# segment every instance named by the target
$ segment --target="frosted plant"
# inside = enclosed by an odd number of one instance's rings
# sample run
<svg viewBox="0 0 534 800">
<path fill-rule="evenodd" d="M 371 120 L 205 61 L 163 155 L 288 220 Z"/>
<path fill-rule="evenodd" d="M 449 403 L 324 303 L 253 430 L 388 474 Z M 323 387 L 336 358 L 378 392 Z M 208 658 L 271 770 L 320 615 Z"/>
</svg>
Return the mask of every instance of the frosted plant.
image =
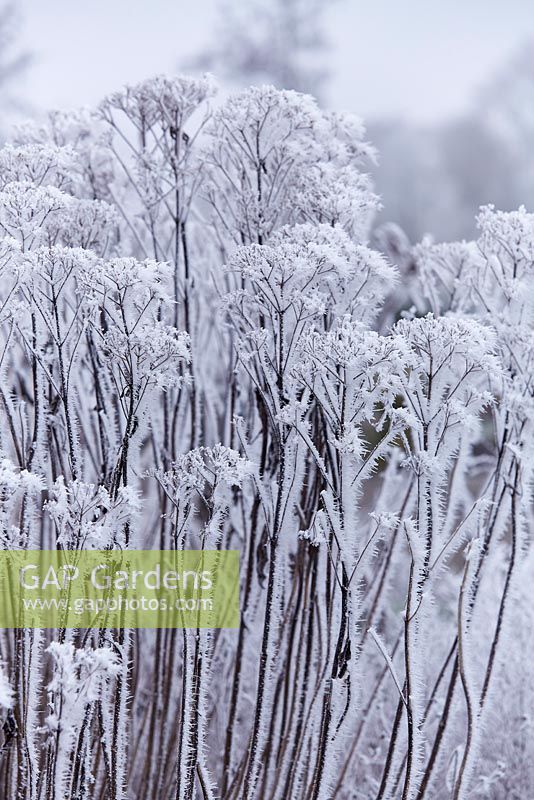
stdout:
<svg viewBox="0 0 534 800">
<path fill-rule="evenodd" d="M 293 196 L 294 207 L 298 210 L 302 220 L 341 226 L 356 239 L 365 238 L 373 215 L 379 206 L 378 199 L 373 193 L 369 177 L 362 170 L 366 164 L 374 159 L 374 149 L 364 140 L 365 130 L 360 120 L 352 115 L 331 112 L 324 114 L 315 134 L 314 155 L 306 169 L 297 176 Z"/>
<path fill-rule="evenodd" d="M 205 156 L 210 173 L 205 192 L 213 210 L 213 218 L 222 243 L 232 241 L 241 244 L 264 243 L 273 231 L 287 224 L 304 221 L 340 223 L 361 235 L 375 201 L 366 178 L 358 169 L 364 158 L 372 155 L 372 150 L 363 142 L 364 128 L 358 121 L 348 116 L 322 113 L 311 97 L 287 91 L 282 92 L 269 85 L 260 88 L 254 87 L 230 97 L 214 114 L 208 130 L 211 140 Z"/>
<path fill-rule="evenodd" d="M 41 476 L 16 467 L 10 459 L 3 456 L 0 462 L 0 532 L 2 549 L 17 549 L 28 545 L 30 526 L 35 509 L 33 505 L 28 505 L 28 500 L 37 498 L 45 486 Z"/>
<path fill-rule="evenodd" d="M 175 549 L 182 549 L 196 539 L 200 540 L 200 549 L 219 549 L 221 545 L 222 529 L 230 504 L 229 488 L 243 489 L 253 472 L 253 465 L 235 451 L 219 444 L 214 447 L 193 450 L 180 458 L 169 471 L 156 474 L 157 480 L 174 508 L 172 537 Z M 213 640 L 211 632 L 196 630 L 193 637 L 184 632 L 184 643 L 180 739 L 178 743 L 177 778 L 176 797 L 180 800 L 191 800 L 194 795 L 195 770 L 199 769 L 203 783 L 211 781 L 209 760 L 205 742 L 206 732 L 205 716 L 207 712 L 204 688 L 208 680 L 212 678 Z M 204 522 L 195 524 L 195 510 L 204 517 Z"/>
<path fill-rule="evenodd" d="M 104 359 L 109 362 L 112 368 L 117 367 L 116 378 L 120 396 L 124 396 L 132 390 L 135 404 L 134 413 L 138 411 L 140 405 L 149 387 L 164 388 L 181 385 L 182 379 L 179 373 L 179 365 L 183 360 L 187 361 L 189 356 L 187 335 L 161 323 L 147 322 L 141 324 L 129 334 L 117 329 L 112 329 L 104 335 L 102 342 L 102 354 Z"/>
<path fill-rule="evenodd" d="M 339 227 L 301 225 L 275 232 L 267 244 L 250 245 L 237 250 L 226 268 L 241 275 L 242 287 L 224 298 L 238 335 L 237 353 L 243 368 L 253 381 L 264 408 L 272 438 L 271 447 L 277 468 L 266 477 L 265 511 L 269 514 L 269 570 L 261 661 L 258 679 L 258 698 L 247 772 L 243 789 L 247 797 L 253 794 L 259 768 L 258 755 L 265 736 L 264 721 L 272 699 L 267 692 L 272 670 L 270 650 L 278 622 L 280 597 L 278 570 L 288 544 L 284 531 L 298 502 L 304 466 L 305 450 L 301 446 L 302 431 L 291 424 L 305 406 L 292 372 L 299 359 L 299 345 L 306 333 L 343 310 L 349 310 L 371 320 L 395 273 L 379 256 L 362 246 L 354 246 L 345 231 Z M 262 454 L 261 474 L 265 472 L 266 447 Z M 315 785 L 317 792 L 321 782 L 319 778 Z"/>
<path fill-rule="evenodd" d="M 500 367 L 493 353 L 495 346 L 491 332 L 473 321 L 453 318 L 434 318 L 431 314 L 425 318 L 399 322 L 394 329 L 394 336 L 409 349 L 406 376 L 401 377 L 402 394 L 406 407 L 396 412 L 409 426 L 412 440 L 404 439 L 407 462 L 416 475 L 417 489 L 417 518 L 405 524 L 411 563 L 405 614 L 405 679 L 408 750 L 403 797 L 411 797 L 417 784 L 417 763 L 421 749 L 421 732 L 424 715 L 424 661 L 420 660 L 424 647 L 425 628 L 428 624 L 427 611 L 431 589 L 432 572 L 448 544 L 442 499 L 453 463 L 465 454 L 463 438 L 474 430 L 480 414 L 493 398 L 485 387 L 488 377 Z M 461 461 L 456 469 L 460 472 L 467 468 Z"/>
<path fill-rule="evenodd" d="M 294 181 L 299 169 L 311 159 L 313 143 L 312 130 L 320 119 L 320 111 L 312 98 L 289 91 L 280 91 L 270 86 L 252 88 L 232 96 L 214 114 L 209 129 L 211 143 L 206 152 L 206 160 L 210 170 L 206 192 L 222 237 L 241 244 L 262 243 L 274 229 L 288 222 Z"/>
<path fill-rule="evenodd" d="M 208 273 L 198 262 L 198 251 L 204 249 L 198 225 L 198 197 L 204 178 L 204 170 L 199 157 L 198 143 L 210 114 L 209 100 L 216 91 L 210 75 L 201 78 L 157 76 L 109 96 L 99 107 L 98 115 L 106 130 L 108 151 L 112 159 L 116 177 L 109 188 L 122 219 L 123 252 L 143 259 L 151 258 L 171 264 L 173 304 L 164 315 L 165 320 L 191 336 L 191 356 L 187 369 L 190 375 L 195 375 L 196 351 L 210 345 L 199 324 L 199 293 L 192 288 L 205 281 Z M 189 418 L 191 449 L 201 443 L 200 404 L 210 403 L 210 393 L 205 391 L 201 371 L 190 384 L 190 403 L 180 391 L 167 393 L 168 414 L 177 418 L 187 414 Z M 175 428 L 171 427 L 157 434 L 167 438 L 160 446 L 173 457 L 183 450 L 176 441 Z M 202 288 L 202 303 L 211 301 Z"/>
<path fill-rule="evenodd" d="M 312 544 L 325 547 L 334 577 L 332 595 L 328 597 L 330 617 L 336 631 L 336 638 L 323 690 L 322 718 L 319 727 L 317 760 L 312 785 L 312 797 L 322 797 L 334 785 L 335 765 L 338 757 L 332 742 L 332 730 L 340 734 L 346 721 L 348 704 L 359 677 L 355 664 L 358 658 L 357 627 L 355 620 L 360 619 L 358 589 L 366 559 L 391 524 L 379 520 L 369 535 L 357 536 L 357 511 L 362 488 L 383 460 L 402 429 L 395 420 L 394 399 L 401 386 L 399 377 L 405 366 L 405 352 L 393 339 L 381 336 L 353 321 L 347 313 L 327 333 L 309 332 L 301 344 L 301 360 L 295 371 L 309 395 L 311 412 L 306 420 L 295 416 L 294 424 L 313 454 L 326 485 L 320 495 L 320 505 L 305 536 L 313 532 Z M 375 443 L 369 442 L 367 426 L 371 427 L 378 437 Z M 320 440 L 320 428 L 326 429 L 322 446 L 313 443 Z"/>
<path fill-rule="evenodd" d="M 111 95 L 99 106 L 99 115 L 108 129 L 108 146 L 113 156 L 118 185 L 112 189 L 137 255 L 172 261 L 174 265 L 174 284 L 176 299 L 183 292 L 188 296 L 190 275 L 188 266 L 187 223 L 191 207 L 201 176 L 194 143 L 203 127 L 206 101 L 214 94 L 214 85 L 209 76 L 200 79 L 159 76 Z M 132 224 L 133 213 L 140 224 Z"/>
<path fill-rule="evenodd" d="M 528 650 L 534 399 L 533 215 L 481 208 L 477 241 L 412 245 L 392 226 L 371 238 L 372 219 L 379 202 L 364 169 L 374 153 L 357 118 L 322 111 L 310 96 L 258 86 L 214 102 L 211 78 L 157 77 L 112 94 L 95 111 L 50 114 L 42 123 L 20 126 L 13 143 L 0 150 L 0 536 L 3 549 L 235 549 L 241 557 L 239 630 L 0 630 L 0 795 L 18 800 L 123 800 L 127 797 L 240 800 L 368 800 L 466 800 L 471 796 L 531 795 Z M 371 245 L 381 241 L 398 270 Z"/>
<path fill-rule="evenodd" d="M 47 241 L 47 235 L 49 230 L 53 236 L 54 226 L 54 218 L 59 216 L 67 209 L 70 197 L 52 186 L 36 186 L 30 181 L 8 183 L 0 193 L 0 227 L 5 235 L 17 239 L 24 251 Z"/>
<path fill-rule="evenodd" d="M 451 311 L 459 312 L 464 311 L 471 312 L 478 301 L 469 290 L 473 282 L 474 272 L 478 260 L 476 248 L 473 243 L 457 243 L 435 244 L 426 240 L 413 248 L 414 267 L 417 272 L 418 280 L 413 287 L 416 293 L 415 302 L 424 312 L 429 310 L 436 316 Z"/>
<path fill-rule="evenodd" d="M 110 647 L 92 648 L 75 648 L 73 644 L 52 642 L 47 649 L 54 662 L 52 678 L 47 687 L 49 713 L 45 720 L 45 729 L 48 733 L 47 747 L 49 759 L 49 767 L 54 797 L 81 791 L 80 786 L 85 749 L 90 746 L 89 736 L 92 717 L 95 713 L 98 700 L 103 696 L 106 684 L 118 674 L 120 666 L 117 654 Z"/>
<path fill-rule="evenodd" d="M 82 250 L 53 246 L 39 246 L 25 255 L 20 268 L 20 294 L 26 307 L 26 314 L 18 317 L 16 323 L 21 340 L 34 361 L 34 377 L 37 381 L 37 370 L 50 382 L 62 406 L 65 420 L 69 468 L 74 478 L 77 474 L 79 460 L 76 451 L 77 434 L 73 406 L 71 379 L 72 369 L 79 354 L 80 343 L 87 317 L 87 310 L 82 296 L 76 293 L 76 278 L 79 271 L 91 257 Z M 44 423 L 34 416 L 35 439 L 44 432 L 38 428 Z"/>
<path fill-rule="evenodd" d="M 5 710 L 11 709 L 14 703 L 14 693 L 3 668 L 0 671 L 0 706 Z"/>
<path fill-rule="evenodd" d="M 516 574 L 527 546 L 526 528 L 529 511 L 531 478 L 530 461 L 524 459 L 525 437 L 529 437 L 532 413 L 531 368 L 531 348 L 532 308 L 530 296 L 525 290 L 532 270 L 532 217 L 522 209 L 509 213 L 496 212 L 492 207 L 483 208 L 477 222 L 482 231 L 478 244 L 483 260 L 477 273 L 475 283 L 480 301 L 479 315 L 486 318 L 491 314 L 497 333 L 498 350 L 505 373 L 493 376 L 494 390 L 500 400 L 495 419 L 495 436 L 500 455 L 493 483 L 494 508 L 485 526 L 466 605 L 466 625 L 470 626 L 480 603 L 479 596 L 484 588 L 482 583 L 491 547 L 508 531 L 511 538 L 511 548 L 497 610 L 492 623 L 492 636 L 481 679 L 460 670 L 468 714 L 468 739 L 458 771 L 454 789 L 455 797 L 461 797 L 473 778 L 474 762 L 480 743 L 497 656 L 506 632 L 507 614 Z"/>
<path fill-rule="evenodd" d="M 54 523 L 56 531 L 56 545 L 68 550 L 99 549 L 103 550 L 124 545 L 124 528 L 140 510 L 139 498 L 127 487 L 120 487 L 116 497 L 111 496 L 108 490 L 102 486 L 98 487 L 78 481 L 72 481 L 66 484 L 62 475 L 54 485 L 51 493 L 52 499 L 47 502 L 46 508 Z"/>
<path fill-rule="evenodd" d="M 189 360 L 189 340 L 187 334 L 179 332 L 170 326 L 147 321 L 130 331 L 126 328 L 113 328 L 103 335 L 100 348 L 103 364 L 108 364 L 112 380 L 119 398 L 124 424 L 120 454 L 111 483 L 113 493 L 117 493 L 121 484 L 128 485 L 128 460 L 131 441 L 135 434 L 141 417 L 145 413 L 151 391 L 182 386 L 184 378 L 180 373 L 180 367 Z"/>
<path fill-rule="evenodd" d="M 8 143 L 2 150 L 0 156 L 0 164 L 2 177 L 1 188 L 5 188 L 8 184 L 28 182 L 37 186 L 54 186 L 59 189 L 70 186 L 70 179 L 77 157 L 75 151 L 67 147 L 60 147 L 49 145 L 33 143 L 16 147 Z"/>
<path fill-rule="evenodd" d="M 393 269 L 377 254 L 360 245 L 354 245 L 344 231 L 338 227 L 301 225 L 293 228 L 286 228 L 274 235 L 268 245 L 252 245 L 238 249 L 227 265 L 227 271 L 238 274 L 244 283 L 243 287 L 227 295 L 224 301 L 232 312 L 235 325 L 242 327 L 242 348 L 247 346 L 253 351 L 262 347 L 274 348 L 268 360 L 278 374 L 290 371 L 300 336 L 319 318 L 349 311 L 369 320 L 378 312 L 379 305 L 394 277 Z"/>
</svg>

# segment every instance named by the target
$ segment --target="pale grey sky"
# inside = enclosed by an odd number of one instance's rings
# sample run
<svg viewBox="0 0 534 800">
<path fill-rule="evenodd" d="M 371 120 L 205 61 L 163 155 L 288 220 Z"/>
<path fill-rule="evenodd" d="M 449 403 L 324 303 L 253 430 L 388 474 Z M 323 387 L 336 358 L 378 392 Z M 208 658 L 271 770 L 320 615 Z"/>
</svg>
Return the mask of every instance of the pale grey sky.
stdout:
<svg viewBox="0 0 534 800">
<path fill-rule="evenodd" d="M 365 117 L 399 114 L 421 122 L 433 122 L 463 111 L 474 91 L 529 37 L 534 37 L 534 14 L 531 0 L 362 0 L 338 0 L 329 14 L 329 33 L 333 47 L 330 95 L 332 106 L 353 111 Z M 64 108 L 95 104 L 106 92 L 159 72 L 177 72 L 177 64 L 210 40 L 217 0 L 18 0 L 24 17 L 22 35 L 24 46 L 35 53 L 35 62 L 25 82 L 26 97 L 35 109 Z"/>
</svg>

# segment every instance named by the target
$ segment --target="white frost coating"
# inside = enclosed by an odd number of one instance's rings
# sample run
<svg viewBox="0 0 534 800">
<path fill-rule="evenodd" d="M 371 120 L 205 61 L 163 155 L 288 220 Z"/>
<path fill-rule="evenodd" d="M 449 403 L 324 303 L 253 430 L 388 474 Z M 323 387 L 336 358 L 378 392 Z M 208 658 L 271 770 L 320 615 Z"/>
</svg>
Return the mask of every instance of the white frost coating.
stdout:
<svg viewBox="0 0 534 800">
<path fill-rule="evenodd" d="M 372 235 L 372 218 L 378 202 L 364 168 L 373 155 L 361 124 L 350 116 L 322 111 L 312 97 L 263 85 L 212 101 L 212 79 L 158 76 L 110 95 L 95 112 L 52 113 L 40 124 L 21 126 L 14 143 L 0 150 L 0 546 L 5 549 L 232 549 L 240 551 L 240 627 L 234 630 L 114 630 L 2 631 L 0 638 L 0 795 L 25 800 L 160 798 L 246 800 L 349 800 L 355 792 L 377 800 L 533 796 L 531 643 L 534 431 L 534 217 L 523 208 L 512 212 L 480 209 L 476 242 L 410 244 L 403 232 L 391 225 Z M 378 242 L 396 264 L 370 245 Z"/>
</svg>

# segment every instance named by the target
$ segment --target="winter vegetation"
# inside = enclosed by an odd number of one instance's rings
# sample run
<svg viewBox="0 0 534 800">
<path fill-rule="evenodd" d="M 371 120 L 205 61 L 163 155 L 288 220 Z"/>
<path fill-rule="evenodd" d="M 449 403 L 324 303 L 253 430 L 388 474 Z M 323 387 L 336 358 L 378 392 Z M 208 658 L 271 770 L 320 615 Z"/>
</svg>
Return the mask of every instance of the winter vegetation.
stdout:
<svg viewBox="0 0 534 800">
<path fill-rule="evenodd" d="M 369 244 L 379 203 L 367 173 L 375 154 L 358 119 L 322 110 L 310 96 L 262 85 L 219 98 L 211 78 L 158 77 L 110 95 L 92 112 L 50 114 L 46 122 L 23 125 L 0 153 L 0 532 L 2 549 L 238 549 L 241 554 L 241 618 L 238 630 L 1 630 L 0 635 L 0 796 L 15 800 L 428 800 L 480 798 L 525 800 L 533 796 L 532 721 L 532 559 L 531 555 L 534 388 L 534 215 L 481 208 L 474 242 L 408 244 L 401 259 L 389 258 Z"/>
<path fill-rule="evenodd" d="M 395 221 L 413 243 L 429 232 L 440 239 L 472 238 L 476 231 L 475 218 L 477 207 L 493 202 L 499 208 L 517 208 L 520 203 L 531 209 L 534 202 L 532 167 L 530 157 L 530 145 L 534 124 L 532 109 L 534 101 L 534 66 L 532 40 L 525 43 L 490 76 L 473 96 L 468 109 L 455 118 L 426 126 L 416 125 L 405 119 L 376 119 L 367 121 L 370 135 L 380 154 L 380 163 L 373 173 L 375 185 L 384 201 L 382 221 Z M 433 189 L 438 183 L 442 188 L 438 194 Z"/>
</svg>

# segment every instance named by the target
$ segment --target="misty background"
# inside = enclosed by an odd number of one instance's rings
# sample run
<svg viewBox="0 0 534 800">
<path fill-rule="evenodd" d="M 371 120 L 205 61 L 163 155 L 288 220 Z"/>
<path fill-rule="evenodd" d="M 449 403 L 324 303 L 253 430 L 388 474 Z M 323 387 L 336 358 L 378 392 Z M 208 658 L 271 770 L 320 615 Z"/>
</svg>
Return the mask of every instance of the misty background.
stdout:
<svg viewBox="0 0 534 800">
<path fill-rule="evenodd" d="M 2 135 L 9 137 L 10 125 L 28 116 L 37 118 L 49 110 L 93 106 L 108 92 L 158 73 L 212 71 L 226 90 L 262 81 L 313 93 L 326 108 L 352 111 L 364 119 L 370 140 L 378 150 L 378 162 L 372 173 L 384 206 L 377 224 L 396 223 L 404 233 L 392 227 L 398 248 L 429 234 L 438 240 L 471 237 L 476 229 L 474 219 L 480 204 L 492 203 L 507 211 L 521 204 L 534 208 L 534 16 L 529 0 L 469 0 L 443 0 L 431 4 L 422 0 L 405 0 L 402 4 L 384 0 L 198 0 L 192 4 L 181 0 L 47 0 L 20 0 L 13 4 L 0 3 L 0 99 Z"/>
</svg>

